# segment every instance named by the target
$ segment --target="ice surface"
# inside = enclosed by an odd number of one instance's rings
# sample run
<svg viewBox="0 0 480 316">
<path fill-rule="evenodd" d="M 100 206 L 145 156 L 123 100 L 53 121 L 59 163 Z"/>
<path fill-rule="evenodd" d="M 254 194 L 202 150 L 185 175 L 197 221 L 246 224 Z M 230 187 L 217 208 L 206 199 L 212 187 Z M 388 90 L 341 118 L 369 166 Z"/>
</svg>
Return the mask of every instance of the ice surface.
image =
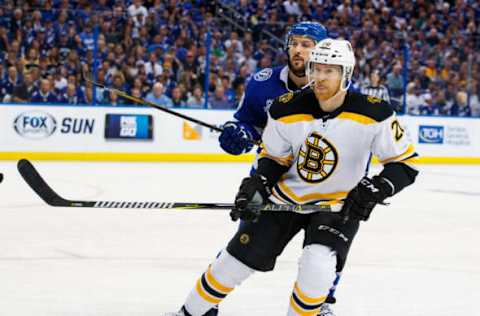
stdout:
<svg viewBox="0 0 480 316">
<path fill-rule="evenodd" d="M 0 185 L 0 316 L 51 316 L 126 315 L 151 316 L 178 309 L 197 278 L 234 233 L 237 224 L 230 221 L 227 211 L 164 211 L 114 210 L 75 208 L 55 208 L 47 206 L 29 189 L 17 173 L 14 162 L 0 162 L 0 170 L 6 177 Z M 369 221 L 363 224 L 351 251 L 337 294 L 338 302 L 334 308 L 338 316 L 435 316 L 480 315 L 480 166 L 421 166 L 422 172 L 416 184 L 392 199 L 390 206 L 377 208 Z M 231 202 L 241 179 L 249 170 L 248 164 L 87 163 L 68 162 L 35 162 L 37 167 L 54 189 L 67 198 L 75 199 Z M 221 307 L 221 316 L 270 316 L 285 315 L 291 289 L 295 279 L 302 235 L 298 235 L 278 260 L 275 272 L 255 274 L 225 300 Z"/>
</svg>

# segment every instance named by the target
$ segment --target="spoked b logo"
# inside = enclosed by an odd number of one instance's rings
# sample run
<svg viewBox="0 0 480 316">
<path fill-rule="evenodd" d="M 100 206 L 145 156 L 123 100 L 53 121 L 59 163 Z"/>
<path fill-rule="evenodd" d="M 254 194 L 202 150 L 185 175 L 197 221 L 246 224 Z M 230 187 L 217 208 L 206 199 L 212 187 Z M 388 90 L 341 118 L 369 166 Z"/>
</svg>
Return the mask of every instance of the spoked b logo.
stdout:
<svg viewBox="0 0 480 316">
<path fill-rule="evenodd" d="M 48 113 L 37 110 L 26 112 L 22 113 L 15 118 L 14 123 L 14 128 L 17 133 L 21 136 L 26 138 L 35 139 L 47 138 L 54 133 L 57 127 L 57 123 L 54 117 Z"/>
</svg>

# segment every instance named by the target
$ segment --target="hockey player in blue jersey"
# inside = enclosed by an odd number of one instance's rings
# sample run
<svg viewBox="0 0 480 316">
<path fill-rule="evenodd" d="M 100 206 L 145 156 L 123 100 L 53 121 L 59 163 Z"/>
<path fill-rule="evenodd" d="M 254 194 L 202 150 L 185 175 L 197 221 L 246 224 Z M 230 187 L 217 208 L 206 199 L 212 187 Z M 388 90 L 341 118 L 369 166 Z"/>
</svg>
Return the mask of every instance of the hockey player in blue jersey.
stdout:
<svg viewBox="0 0 480 316">
<path fill-rule="evenodd" d="M 300 22 L 292 26 L 286 34 L 285 47 L 288 57 L 288 66 L 279 66 L 272 68 L 265 68 L 254 74 L 247 84 L 245 93 L 234 116 L 236 121 L 225 122 L 219 140 L 221 148 L 228 153 L 238 155 L 249 152 L 253 146 L 253 142 L 260 140 L 262 131 L 266 124 L 268 108 L 276 97 L 291 91 L 295 91 L 306 86 L 307 82 L 305 71 L 305 65 L 311 49 L 313 49 L 316 43 L 327 37 L 327 31 L 322 24 L 314 22 Z"/>
<path fill-rule="evenodd" d="M 290 28 L 285 37 L 285 49 L 288 56 L 288 65 L 262 69 L 253 75 L 247 85 L 245 93 L 234 116 L 236 121 L 225 122 L 219 140 L 221 148 L 228 153 L 238 155 L 251 151 L 253 144 L 261 139 L 261 134 L 267 122 L 267 111 L 274 99 L 283 94 L 301 89 L 308 85 L 305 68 L 310 52 L 319 41 L 327 38 L 327 30 L 322 24 L 314 22 L 299 22 Z M 334 316 L 329 304 L 335 302 L 334 294 L 335 288 L 339 280 L 339 272 L 326 302 L 320 311 L 319 316 Z M 217 310 L 212 310 L 205 316 L 212 316 L 216 315 Z M 256 169 L 252 168 L 252 174 Z"/>
</svg>

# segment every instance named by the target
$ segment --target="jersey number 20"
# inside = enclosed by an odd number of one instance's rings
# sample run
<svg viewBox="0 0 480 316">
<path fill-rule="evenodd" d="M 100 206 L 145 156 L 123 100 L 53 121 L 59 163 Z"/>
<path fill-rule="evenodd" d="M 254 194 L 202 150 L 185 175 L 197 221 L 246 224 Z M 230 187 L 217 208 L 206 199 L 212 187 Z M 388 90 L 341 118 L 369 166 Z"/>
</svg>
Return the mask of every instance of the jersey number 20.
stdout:
<svg viewBox="0 0 480 316">
<path fill-rule="evenodd" d="M 397 121 L 399 120 L 394 120 L 391 125 L 392 131 L 393 129 L 395 139 L 397 142 L 403 137 L 404 133 L 404 129 L 401 127 L 399 122 Z"/>
</svg>

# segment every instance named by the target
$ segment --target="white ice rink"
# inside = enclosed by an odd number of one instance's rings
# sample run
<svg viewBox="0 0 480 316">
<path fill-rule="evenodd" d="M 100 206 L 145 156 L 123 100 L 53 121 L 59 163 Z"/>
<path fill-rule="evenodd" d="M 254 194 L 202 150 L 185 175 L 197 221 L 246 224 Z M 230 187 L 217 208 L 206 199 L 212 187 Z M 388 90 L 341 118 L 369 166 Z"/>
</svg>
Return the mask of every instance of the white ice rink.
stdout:
<svg viewBox="0 0 480 316">
<path fill-rule="evenodd" d="M 0 316 L 153 316 L 178 309 L 198 277 L 234 233 L 237 224 L 230 221 L 227 211 L 152 211 L 73 208 L 54 208 L 45 205 L 21 179 L 13 162 L 0 162 L 0 171 L 5 174 L 4 182 L 0 184 Z M 337 294 L 338 303 L 334 306 L 338 316 L 471 316 L 480 314 L 480 167 L 452 166 L 421 166 L 422 173 L 415 184 L 391 200 L 391 206 L 376 208 L 370 220 L 362 225 L 353 246 Z M 245 164 L 91 163 L 34 162 L 47 181 L 62 195 L 71 199 L 231 202 L 241 178 L 248 173 L 249 166 Z M 289 297 L 295 277 L 302 236 L 298 235 L 278 260 L 275 272 L 255 274 L 225 300 L 221 307 L 221 316 L 285 316 Z"/>
</svg>

